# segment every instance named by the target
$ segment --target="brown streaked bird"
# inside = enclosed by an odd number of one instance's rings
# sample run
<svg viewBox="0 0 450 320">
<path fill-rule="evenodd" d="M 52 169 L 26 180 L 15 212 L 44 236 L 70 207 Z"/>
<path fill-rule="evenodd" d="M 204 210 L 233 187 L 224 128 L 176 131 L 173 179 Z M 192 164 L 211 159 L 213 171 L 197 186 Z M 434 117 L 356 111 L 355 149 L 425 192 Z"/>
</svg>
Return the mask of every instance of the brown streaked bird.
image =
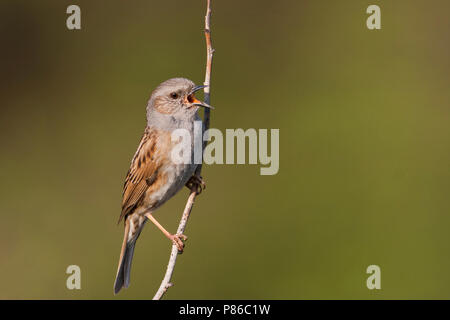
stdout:
<svg viewBox="0 0 450 320">
<path fill-rule="evenodd" d="M 201 120 L 197 112 L 200 107 L 212 108 L 207 104 L 196 99 L 194 93 L 206 86 L 197 86 L 190 80 L 183 78 L 174 78 L 161 83 L 152 93 L 147 106 L 147 125 L 140 143 L 133 158 L 124 183 L 122 209 L 119 222 L 124 218 L 125 231 L 113 293 L 118 294 L 122 287 L 129 288 L 131 265 L 136 242 L 147 220 L 152 222 L 177 246 L 179 251 L 183 252 L 185 235 L 170 234 L 153 216 L 153 212 L 179 191 L 185 184 L 189 187 L 193 185 L 200 189 L 205 186 L 200 177 L 194 176 L 197 165 L 192 161 L 187 164 L 177 164 L 171 160 L 171 152 L 176 143 L 172 142 L 171 133 L 177 129 L 187 129 L 193 138 L 194 126 L 194 121 Z M 191 160 L 194 152 L 193 139 L 191 139 Z"/>
</svg>

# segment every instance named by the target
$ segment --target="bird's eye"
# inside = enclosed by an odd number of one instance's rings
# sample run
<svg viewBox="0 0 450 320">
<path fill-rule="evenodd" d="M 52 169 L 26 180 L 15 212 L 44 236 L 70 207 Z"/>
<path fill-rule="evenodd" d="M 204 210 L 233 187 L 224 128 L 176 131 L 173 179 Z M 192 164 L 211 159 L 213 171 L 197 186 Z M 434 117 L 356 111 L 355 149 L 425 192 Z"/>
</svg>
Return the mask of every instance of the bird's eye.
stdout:
<svg viewBox="0 0 450 320">
<path fill-rule="evenodd" d="M 173 99 L 177 99 L 178 98 L 178 94 L 176 92 L 172 92 L 170 95 L 171 98 Z"/>
</svg>

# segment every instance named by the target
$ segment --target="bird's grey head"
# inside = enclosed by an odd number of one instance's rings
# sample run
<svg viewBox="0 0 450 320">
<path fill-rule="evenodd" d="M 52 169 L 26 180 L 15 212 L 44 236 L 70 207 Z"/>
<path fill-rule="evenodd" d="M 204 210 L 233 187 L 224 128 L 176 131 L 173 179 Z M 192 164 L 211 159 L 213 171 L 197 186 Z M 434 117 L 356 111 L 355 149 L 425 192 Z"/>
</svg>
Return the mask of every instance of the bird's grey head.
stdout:
<svg viewBox="0 0 450 320">
<path fill-rule="evenodd" d="M 160 84 L 152 93 L 147 106 L 147 120 L 149 125 L 158 121 L 166 121 L 163 119 L 170 119 L 176 121 L 193 121 L 197 111 L 201 106 L 206 107 L 210 107 L 210 106 L 196 99 L 194 95 L 196 91 L 197 91 L 205 87 L 203 86 L 196 86 L 191 80 L 184 78 L 172 78 Z"/>
</svg>

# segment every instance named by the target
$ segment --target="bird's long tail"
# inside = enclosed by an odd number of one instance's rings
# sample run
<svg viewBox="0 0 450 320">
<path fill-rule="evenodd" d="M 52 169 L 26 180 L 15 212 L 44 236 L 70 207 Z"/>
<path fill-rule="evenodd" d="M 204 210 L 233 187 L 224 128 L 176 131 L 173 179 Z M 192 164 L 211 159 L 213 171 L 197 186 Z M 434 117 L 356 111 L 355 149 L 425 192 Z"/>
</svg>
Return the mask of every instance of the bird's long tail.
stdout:
<svg viewBox="0 0 450 320">
<path fill-rule="evenodd" d="M 130 278 L 131 268 L 135 245 L 138 238 L 141 230 L 144 224 L 142 223 L 135 234 L 130 234 L 130 230 L 131 216 L 125 222 L 125 226 L 124 237 L 121 251 L 119 260 L 119 264 L 114 286 L 114 294 L 117 294 L 123 287 L 128 288 L 130 283 Z"/>
</svg>

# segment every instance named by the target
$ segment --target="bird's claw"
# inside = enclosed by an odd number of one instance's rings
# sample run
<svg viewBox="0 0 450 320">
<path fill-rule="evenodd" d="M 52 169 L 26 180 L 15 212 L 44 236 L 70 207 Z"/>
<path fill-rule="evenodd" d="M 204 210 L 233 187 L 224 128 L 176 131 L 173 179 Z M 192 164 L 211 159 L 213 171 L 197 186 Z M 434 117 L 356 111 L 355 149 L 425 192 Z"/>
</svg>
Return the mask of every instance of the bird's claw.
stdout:
<svg viewBox="0 0 450 320">
<path fill-rule="evenodd" d="M 184 247 L 185 246 L 184 242 L 187 241 L 187 236 L 186 236 L 183 234 L 173 234 L 171 238 L 172 242 L 177 246 L 178 251 L 180 254 L 183 253 Z"/>
<path fill-rule="evenodd" d="M 194 187 L 197 194 L 198 195 L 204 190 L 206 189 L 206 184 L 202 177 L 201 176 L 193 175 L 186 184 L 187 187 L 192 190 Z"/>
</svg>

